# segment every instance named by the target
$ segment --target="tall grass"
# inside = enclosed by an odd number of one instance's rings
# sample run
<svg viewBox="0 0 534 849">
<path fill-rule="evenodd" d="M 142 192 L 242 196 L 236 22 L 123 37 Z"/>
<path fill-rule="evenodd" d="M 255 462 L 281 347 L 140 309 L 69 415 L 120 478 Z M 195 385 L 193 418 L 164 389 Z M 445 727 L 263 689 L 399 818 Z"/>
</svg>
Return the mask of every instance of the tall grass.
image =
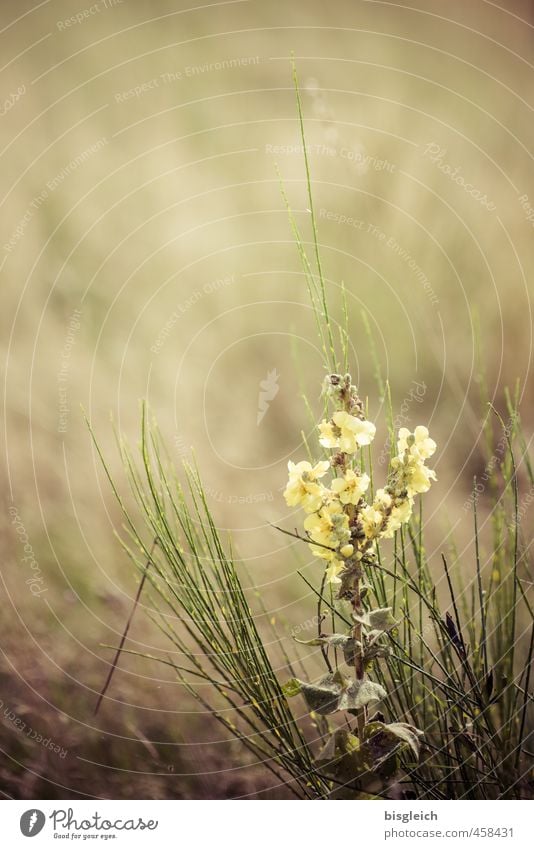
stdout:
<svg viewBox="0 0 534 849">
<path fill-rule="evenodd" d="M 530 688 L 534 641 L 534 613 L 531 599 L 530 542 L 522 532 L 522 501 L 534 491 L 534 475 L 521 425 L 517 398 L 507 394 L 507 408 L 499 412 L 490 407 L 481 378 L 481 410 L 486 468 L 483 483 L 475 479 L 469 506 L 473 519 L 473 544 L 458 552 L 451 534 L 445 551 L 430 560 L 425 546 L 423 509 L 378 554 L 379 566 L 367 573 L 366 608 L 391 606 L 398 626 L 387 634 L 390 652 L 374 664 L 373 676 L 388 692 L 375 719 L 409 724 L 424 731 L 419 759 L 409 745 L 400 746 L 380 771 L 356 777 L 350 768 L 352 752 L 336 743 L 326 756 L 324 748 L 336 730 L 352 735 L 351 717 L 338 724 L 309 712 L 299 697 L 293 702 L 264 647 L 265 632 L 257 624 L 263 617 L 261 594 L 243 589 L 250 581 L 227 540 L 222 540 L 196 468 L 186 464 L 178 472 L 167 454 L 162 439 L 143 408 L 141 450 L 137 457 L 121 442 L 120 450 L 137 508 L 133 513 L 109 474 L 110 482 L 124 514 L 126 532 L 123 543 L 151 593 L 153 617 L 173 648 L 172 655 L 157 658 L 172 668 L 185 689 L 299 798 L 380 797 L 431 799 L 514 799 L 532 796 L 534 705 Z M 345 319 L 339 333 L 329 313 L 320 255 L 300 97 L 295 72 L 295 84 L 310 210 L 313 265 L 282 187 L 305 275 L 327 370 L 347 370 L 349 329 Z M 319 625 L 328 614 L 334 633 L 353 625 L 346 605 L 325 592 L 324 582 L 304 580 L 315 597 Z M 276 637 L 283 650 L 287 679 L 307 673 L 298 657 L 298 649 L 285 634 Z M 370 449 L 365 456 L 367 471 L 373 478 L 373 458 Z M 393 445 L 391 404 L 385 412 Z M 322 648 L 325 665 L 332 669 L 328 651 Z M 484 519 L 479 507 L 484 494 Z M 334 775 L 331 762 L 341 765 Z"/>
</svg>

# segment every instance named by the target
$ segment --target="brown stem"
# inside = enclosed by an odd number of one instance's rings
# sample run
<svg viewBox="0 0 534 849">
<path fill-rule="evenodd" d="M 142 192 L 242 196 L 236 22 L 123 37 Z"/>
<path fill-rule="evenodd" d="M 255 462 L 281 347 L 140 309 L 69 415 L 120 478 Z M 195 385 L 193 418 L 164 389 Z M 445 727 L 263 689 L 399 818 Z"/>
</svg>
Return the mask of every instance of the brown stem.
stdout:
<svg viewBox="0 0 534 849">
<path fill-rule="evenodd" d="M 352 633 L 355 651 L 355 675 L 357 681 L 363 681 L 365 677 L 365 669 L 363 651 L 363 635 L 361 622 L 355 620 Z M 354 614 L 360 618 L 363 613 L 363 608 L 361 600 L 360 585 L 361 574 L 359 571 L 355 576 L 351 601 Z M 366 720 L 366 712 L 364 706 L 357 711 L 358 735 L 361 741 Z"/>
<path fill-rule="evenodd" d="M 104 697 L 110 684 L 115 671 L 127 637 L 134 614 L 137 608 L 144 585 L 146 580 L 154 549 L 157 543 L 157 536 L 153 542 L 142 576 L 130 614 L 125 627 L 117 650 L 111 665 L 104 685 L 98 697 L 94 712 L 95 717 L 98 712 Z"/>
<path fill-rule="evenodd" d="M 352 636 L 355 644 L 355 676 L 357 681 L 363 681 L 365 677 L 365 669 L 363 651 L 363 635 L 361 622 L 355 621 L 352 632 Z M 363 609 L 360 590 L 361 571 L 359 569 L 354 579 L 351 602 L 354 614 L 359 617 L 364 613 Z M 361 403 L 357 397 L 353 397 L 348 385 L 341 393 L 341 399 L 345 410 L 352 414 L 355 408 L 360 411 Z M 366 710 L 363 706 L 357 712 L 358 737 L 361 741 L 366 721 Z M 347 457 L 346 453 L 340 453 L 338 463 L 343 473 L 347 470 Z M 353 519 L 354 509 L 349 508 L 349 518 Z"/>
</svg>

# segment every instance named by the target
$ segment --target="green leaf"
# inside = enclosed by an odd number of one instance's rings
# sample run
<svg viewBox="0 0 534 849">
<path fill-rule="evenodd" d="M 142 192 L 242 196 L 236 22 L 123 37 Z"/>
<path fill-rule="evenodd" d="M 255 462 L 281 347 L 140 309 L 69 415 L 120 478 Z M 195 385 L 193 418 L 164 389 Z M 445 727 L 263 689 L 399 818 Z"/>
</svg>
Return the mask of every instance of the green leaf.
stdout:
<svg viewBox="0 0 534 849">
<path fill-rule="evenodd" d="M 337 634 L 335 634 L 325 638 L 325 641 L 328 645 L 342 650 L 345 662 L 350 666 L 354 666 L 355 660 L 355 648 L 356 644 L 352 636 Z"/>
<path fill-rule="evenodd" d="M 325 642 L 329 645 L 336 648 L 343 648 L 352 638 L 346 635 L 340 634 L 333 634 L 325 637 Z"/>
<path fill-rule="evenodd" d="M 354 666 L 355 660 L 356 648 L 360 646 L 360 643 L 357 643 L 352 637 L 348 637 L 343 647 L 343 653 L 345 662 L 350 666 Z"/>
<path fill-rule="evenodd" d="M 348 644 L 352 642 L 353 643 L 352 637 L 341 634 L 333 634 L 315 638 L 308 640 L 301 640 L 294 638 L 297 643 L 309 646 L 319 646 L 326 645 L 333 648 L 340 648 L 344 651 Z"/>
<path fill-rule="evenodd" d="M 354 681 L 342 696 L 340 703 L 340 709 L 355 710 L 370 704 L 375 703 L 386 697 L 387 693 L 381 685 L 373 681 L 366 680 L 362 681 Z"/>
<path fill-rule="evenodd" d="M 361 569 L 359 565 L 354 564 L 350 564 L 345 566 L 344 570 L 340 574 L 340 583 L 337 596 L 338 599 L 351 599 L 353 592 L 355 578 L 360 577 L 361 573 Z"/>
<path fill-rule="evenodd" d="M 342 710 L 357 710 L 369 704 L 379 701 L 387 695 L 383 687 L 377 683 L 368 680 L 362 681 L 348 679 L 338 669 L 336 672 L 325 675 L 314 685 L 295 678 L 289 680 L 282 688 L 285 695 L 289 697 L 302 693 L 310 710 L 320 715 L 327 715 Z"/>
<path fill-rule="evenodd" d="M 420 751 L 421 739 L 423 736 L 423 732 L 411 725 L 403 723 L 393 723 L 385 726 L 387 730 L 398 738 L 406 743 L 414 754 L 417 760 L 419 759 Z"/>
<path fill-rule="evenodd" d="M 381 722 L 371 722 L 365 726 L 363 740 L 369 745 L 373 752 L 374 761 L 386 759 L 407 745 L 418 760 L 420 752 L 420 739 L 422 732 L 409 724 L 399 723 L 385 724 Z"/>
<path fill-rule="evenodd" d="M 362 736 L 363 744 L 369 752 L 369 756 L 375 770 L 380 773 L 386 778 L 391 778 L 396 772 L 399 766 L 398 755 L 403 743 L 393 734 L 387 733 L 385 724 L 380 722 L 373 722 L 366 725 Z"/>
<path fill-rule="evenodd" d="M 317 637 L 306 641 L 295 639 L 296 642 L 307 645 L 328 645 L 334 647 L 342 647 L 350 638 L 349 636 L 341 634 L 333 634 L 329 635 L 325 635 L 321 637 Z"/>
<path fill-rule="evenodd" d="M 291 678 L 284 684 L 283 684 L 281 688 L 284 694 L 287 698 L 291 698 L 297 696 L 301 691 L 301 682 L 295 678 Z"/>
<path fill-rule="evenodd" d="M 328 674 L 321 679 L 317 684 L 309 684 L 305 682 L 300 682 L 301 691 L 305 699 L 309 709 L 321 715 L 328 715 L 340 709 L 340 702 L 343 691 L 343 687 L 338 677 L 334 674 Z"/>
<path fill-rule="evenodd" d="M 355 664 L 355 659 L 356 649 L 360 647 L 360 643 L 354 640 L 352 636 L 337 634 L 333 634 L 319 638 L 315 638 L 307 641 L 295 640 L 301 644 L 312 646 L 324 645 L 342 650 L 345 662 L 349 666 L 353 667 Z M 363 654 L 364 663 L 369 663 L 375 659 L 381 657 L 387 657 L 390 653 L 390 648 L 375 642 L 371 643 L 366 643 Z M 376 638 L 383 632 L 376 632 Z"/>
<path fill-rule="evenodd" d="M 364 650 L 364 662 L 366 665 L 370 663 L 374 660 L 381 657 L 388 657 L 391 653 L 391 647 L 383 645 L 379 643 L 373 643 L 366 646 Z"/>
<path fill-rule="evenodd" d="M 382 633 L 390 630 L 398 624 L 392 614 L 392 608 L 381 608 L 369 611 L 362 616 L 354 616 L 355 620 L 359 622 L 372 632 Z"/>
<path fill-rule="evenodd" d="M 338 729 L 329 737 L 325 745 L 317 757 L 317 764 L 330 763 L 337 758 L 342 756 L 359 750 L 360 746 L 358 738 L 344 729 Z"/>
<path fill-rule="evenodd" d="M 363 776 L 371 777 L 372 765 L 369 749 L 361 746 L 357 737 L 345 730 L 339 728 L 329 738 L 318 756 L 316 763 L 327 774 L 348 785 L 352 784 Z"/>
</svg>

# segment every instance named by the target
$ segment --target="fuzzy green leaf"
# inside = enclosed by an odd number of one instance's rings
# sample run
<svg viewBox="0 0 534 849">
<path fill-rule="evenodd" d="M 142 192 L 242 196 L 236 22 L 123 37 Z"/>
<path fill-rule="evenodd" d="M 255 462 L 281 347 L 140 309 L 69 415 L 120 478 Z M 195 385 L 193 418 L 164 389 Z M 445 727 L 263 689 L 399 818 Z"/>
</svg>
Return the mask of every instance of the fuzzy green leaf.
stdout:
<svg viewBox="0 0 534 849">
<path fill-rule="evenodd" d="M 302 693 L 310 710 L 321 715 L 327 715 L 342 710 L 358 710 L 366 705 L 374 703 L 386 697 L 386 692 L 382 686 L 375 682 L 346 679 L 339 670 L 332 674 L 327 674 L 315 684 L 310 684 L 297 679 L 293 679 L 285 685 L 284 693 L 294 695 Z"/>
<path fill-rule="evenodd" d="M 414 754 L 414 755 L 419 760 L 421 740 L 423 736 L 423 732 L 415 727 L 405 723 L 393 723 L 385 726 L 388 732 L 395 735 L 399 739 L 406 743 Z"/>
<path fill-rule="evenodd" d="M 353 753 L 359 749 L 359 739 L 344 729 L 338 729 L 329 737 L 325 745 L 317 757 L 317 764 L 327 764 L 344 755 Z"/>
<path fill-rule="evenodd" d="M 321 679 L 317 684 L 309 684 L 305 682 L 300 682 L 301 691 L 305 699 L 309 709 L 321 715 L 328 715 L 340 709 L 340 701 L 343 691 L 342 685 L 336 675 L 328 674 Z"/>
<path fill-rule="evenodd" d="M 372 722 L 365 726 L 363 738 L 373 751 L 375 760 L 386 759 L 401 748 L 408 746 L 418 760 L 420 752 L 420 739 L 422 732 L 409 724 L 399 723 L 385 724 L 381 722 Z"/>
<path fill-rule="evenodd" d="M 345 662 L 350 666 L 354 666 L 355 660 L 356 647 L 360 645 L 352 637 L 348 637 L 343 647 L 343 653 Z"/>
<path fill-rule="evenodd" d="M 381 657 L 388 657 L 391 653 L 391 647 L 383 645 L 379 643 L 374 643 L 365 647 L 364 654 L 364 663 L 366 664 L 370 663 L 374 660 Z"/>
<path fill-rule="evenodd" d="M 338 648 L 342 650 L 345 662 L 349 666 L 354 666 L 355 662 L 356 648 L 360 648 L 360 643 L 355 641 L 352 636 L 337 634 L 333 634 L 319 638 L 319 637 L 305 641 L 295 640 L 301 644 L 312 646 L 325 645 L 329 647 Z M 390 652 L 390 648 L 376 642 L 376 638 L 380 636 L 382 632 L 376 632 L 375 642 L 371 643 L 366 642 L 363 653 L 364 663 L 367 664 L 380 657 L 386 657 Z"/>
<path fill-rule="evenodd" d="M 326 744 L 319 754 L 316 763 L 323 771 L 349 786 L 364 776 L 370 780 L 373 766 L 369 749 L 361 746 L 357 737 L 345 730 L 339 728 L 329 738 Z"/>
<path fill-rule="evenodd" d="M 391 630 L 397 623 L 392 614 L 392 608 L 381 608 L 369 611 L 362 616 L 355 616 L 354 618 L 369 630 L 378 634 Z"/>
<path fill-rule="evenodd" d="M 348 666 L 353 666 L 355 661 L 355 642 L 352 636 L 338 634 L 334 634 L 324 638 L 324 643 L 335 648 L 340 648 L 343 652 L 344 659 Z"/>
<path fill-rule="evenodd" d="M 341 696 L 339 709 L 350 710 L 356 710 L 367 705 L 375 703 L 386 697 L 387 693 L 381 685 L 372 681 L 366 680 L 364 681 L 353 681 L 347 689 Z"/>
<path fill-rule="evenodd" d="M 310 646 L 328 645 L 337 648 L 342 648 L 350 638 L 346 635 L 340 634 L 333 634 L 306 640 L 301 640 L 294 638 L 297 643 Z"/>
</svg>

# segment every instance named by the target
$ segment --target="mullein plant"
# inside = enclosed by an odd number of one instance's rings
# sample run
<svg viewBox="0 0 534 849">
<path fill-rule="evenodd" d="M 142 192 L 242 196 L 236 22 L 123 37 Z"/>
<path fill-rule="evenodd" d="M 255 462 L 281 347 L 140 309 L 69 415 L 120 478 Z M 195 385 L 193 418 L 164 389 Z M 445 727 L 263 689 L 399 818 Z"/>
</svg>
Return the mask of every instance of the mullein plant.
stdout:
<svg viewBox="0 0 534 849">
<path fill-rule="evenodd" d="M 388 695 L 383 686 L 369 676 L 369 671 L 378 658 L 386 657 L 391 649 L 384 638 L 397 624 L 390 607 L 366 609 L 364 600 L 370 586 L 366 581 L 366 572 L 380 570 L 377 548 L 378 541 L 392 538 L 412 517 L 415 497 L 428 491 L 436 475 L 425 463 L 437 449 L 425 426 L 417 426 L 412 434 L 406 427 L 399 430 L 396 456 L 392 457 L 388 481 L 370 497 L 371 478 L 363 469 L 362 450 L 372 443 L 377 427 L 365 417 L 363 405 L 349 375 L 333 374 L 324 379 L 324 391 L 333 414 L 319 424 L 319 444 L 330 452 L 329 458 L 312 464 L 308 461 L 288 464 L 289 478 L 284 494 L 287 506 L 302 508 L 307 515 L 303 523 L 305 535 L 312 553 L 321 561 L 324 572 L 322 587 L 330 583 L 337 600 L 348 603 L 352 624 L 347 634 L 322 634 L 307 643 L 321 646 L 328 672 L 314 685 L 294 677 L 284 687 L 288 695 L 303 694 L 310 711 L 323 717 L 340 711 L 356 717 L 357 736 L 344 729 L 336 731 L 326 745 L 322 759 L 324 769 L 330 768 L 335 776 L 340 767 L 346 779 L 348 754 L 353 773 L 350 782 L 366 777 L 371 780 L 385 767 L 391 774 L 391 758 L 407 745 L 415 757 L 419 757 L 421 730 L 403 722 L 383 723 L 380 715 L 370 716 L 370 711 Z M 325 755 L 334 755 L 330 764 L 324 763 Z M 339 657 L 343 658 L 342 668 L 336 664 Z M 328 657 L 334 654 L 334 666 Z"/>
</svg>

